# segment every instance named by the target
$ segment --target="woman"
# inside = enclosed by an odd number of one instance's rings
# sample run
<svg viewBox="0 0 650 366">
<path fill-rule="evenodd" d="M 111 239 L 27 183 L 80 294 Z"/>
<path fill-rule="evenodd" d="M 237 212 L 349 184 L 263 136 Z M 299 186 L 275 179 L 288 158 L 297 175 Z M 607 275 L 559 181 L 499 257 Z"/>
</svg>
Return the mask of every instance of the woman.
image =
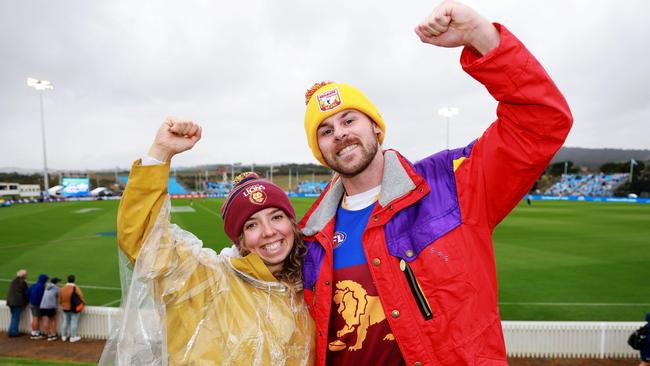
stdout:
<svg viewBox="0 0 650 366">
<path fill-rule="evenodd" d="M 64 341 L 68 340 L 73 343 L 81 340 L 81 337 L 77 333 L 79 317 L 82 314 L 73 309 L 72 298 L 72 294 L 76 293 L 81 301 L 85 302 L 85 300 L 82 289 L 75 284 L 76 276 L 73 274 L 67 276 L 67 282 L 60 291 L 59 297 L 63 312 L 63 325 L 61 331 L 61 340 Z"/>
<path fill-rule="evenodd" d="M 50 280 L 45 289 L 40 305 L 41 314 L 45 319 L 44 325 L 45 333 L 49 342 L 57 339 L 56 333 L 57 331 L 56 320 L 58 300 L 60 290 L 57 284 L 60 280 L 55 277 Z"/>
<path fill-rule="evenodd" d="M 272 183 L 261 180 L 253 173 L 238 177 L 222 208 L 224 230 L 239 250 L 240 257 L 219 256 L 212 250 L 203 248 L 199 239 L 169 222 L 170 205 L 167 190 L 170 160 L 176 154 L 191 149 L 201 137 L 201 128 L 194 122 L 169 119 L 160 128 L 146 158 L 134 163 L 118 212 L 118 243 L 126 263 L 134 263 L 132 276 L 123 276 L 123 282 L 130 284 L 122 306 L 124 311 L 120 326 L 106 347 L 99 364 L 138 364 L 295 365 L 312 364 L 313 324 L 302 298 L 302 285 L 299 265 L 303 247 L 295 221 L 295 214 L 285 193 Z"/>
</svg>

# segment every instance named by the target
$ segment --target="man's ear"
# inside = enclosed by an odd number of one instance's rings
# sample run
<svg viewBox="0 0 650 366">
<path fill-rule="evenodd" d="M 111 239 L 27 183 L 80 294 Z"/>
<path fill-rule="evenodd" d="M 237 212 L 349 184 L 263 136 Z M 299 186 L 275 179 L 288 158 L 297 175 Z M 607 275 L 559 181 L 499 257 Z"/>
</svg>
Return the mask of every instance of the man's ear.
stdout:
<svg viewBox="0 0 650 366">
<path fill-rule="evenodd" d="M 378 138 L 382 135 L 382 131 L 377 124 L 378 123 L 373 122 L 373 131 L 376 135 Z"/>
</svg>

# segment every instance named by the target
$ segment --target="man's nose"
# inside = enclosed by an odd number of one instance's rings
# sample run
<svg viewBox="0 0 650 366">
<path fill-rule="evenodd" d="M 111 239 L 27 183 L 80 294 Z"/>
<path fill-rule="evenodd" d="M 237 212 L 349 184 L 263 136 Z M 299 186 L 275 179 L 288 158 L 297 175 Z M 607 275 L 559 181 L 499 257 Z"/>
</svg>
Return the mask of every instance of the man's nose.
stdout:
<svg viewBox="0 0 650 366">
<path fill-rule="evenodd" d="M 348 133 L 346 129 L 341 127 L 335 127 L 334 130 L 334 135 L 335 139 L 339 140 L 343 140 L 347 135 Z"/>
</svg>

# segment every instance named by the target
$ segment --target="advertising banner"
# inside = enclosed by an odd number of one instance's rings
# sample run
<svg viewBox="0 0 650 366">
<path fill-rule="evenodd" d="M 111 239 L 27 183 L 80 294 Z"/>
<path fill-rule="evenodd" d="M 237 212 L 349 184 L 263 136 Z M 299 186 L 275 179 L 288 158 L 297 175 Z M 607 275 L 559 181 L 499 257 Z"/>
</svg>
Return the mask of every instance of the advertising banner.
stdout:
<svg viewBox="0 0 650 366">
<path fill-rule="evenodd" d="M 62 193 L 64 197 L 85 197 L 90 195 L 90 189 L 89 178 L 67 178 L 63 177 L 62 180 Z"/>
</svg>

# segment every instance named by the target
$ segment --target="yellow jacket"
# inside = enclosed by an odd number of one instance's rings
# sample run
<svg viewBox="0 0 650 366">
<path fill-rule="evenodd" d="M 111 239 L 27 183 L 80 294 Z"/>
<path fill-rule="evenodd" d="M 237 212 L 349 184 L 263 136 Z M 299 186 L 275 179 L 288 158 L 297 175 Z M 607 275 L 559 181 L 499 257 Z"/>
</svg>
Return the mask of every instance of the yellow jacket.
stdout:
<svg viewBox="0 0 650 366">
<path fill-rule="evenodd" d="M 217 255 L 212 249 L 202 248 L 202 242 L 192 234 L 170 223 L 167 188 L 169 165 L 142 166 L 136 160 L 118 210 L 118 241 L 120 249 L 129 261 L 135 263 L 123 305 L 123 320 L 107 344 L 101 363 L 114 364 L 229 365 L 313 365 L 314 326 L 303 299 L 302 290 L 297 290 L 277 281 L 259 257 L 253 253 L 243 257 L 226 257 Z"/>
</svg>

